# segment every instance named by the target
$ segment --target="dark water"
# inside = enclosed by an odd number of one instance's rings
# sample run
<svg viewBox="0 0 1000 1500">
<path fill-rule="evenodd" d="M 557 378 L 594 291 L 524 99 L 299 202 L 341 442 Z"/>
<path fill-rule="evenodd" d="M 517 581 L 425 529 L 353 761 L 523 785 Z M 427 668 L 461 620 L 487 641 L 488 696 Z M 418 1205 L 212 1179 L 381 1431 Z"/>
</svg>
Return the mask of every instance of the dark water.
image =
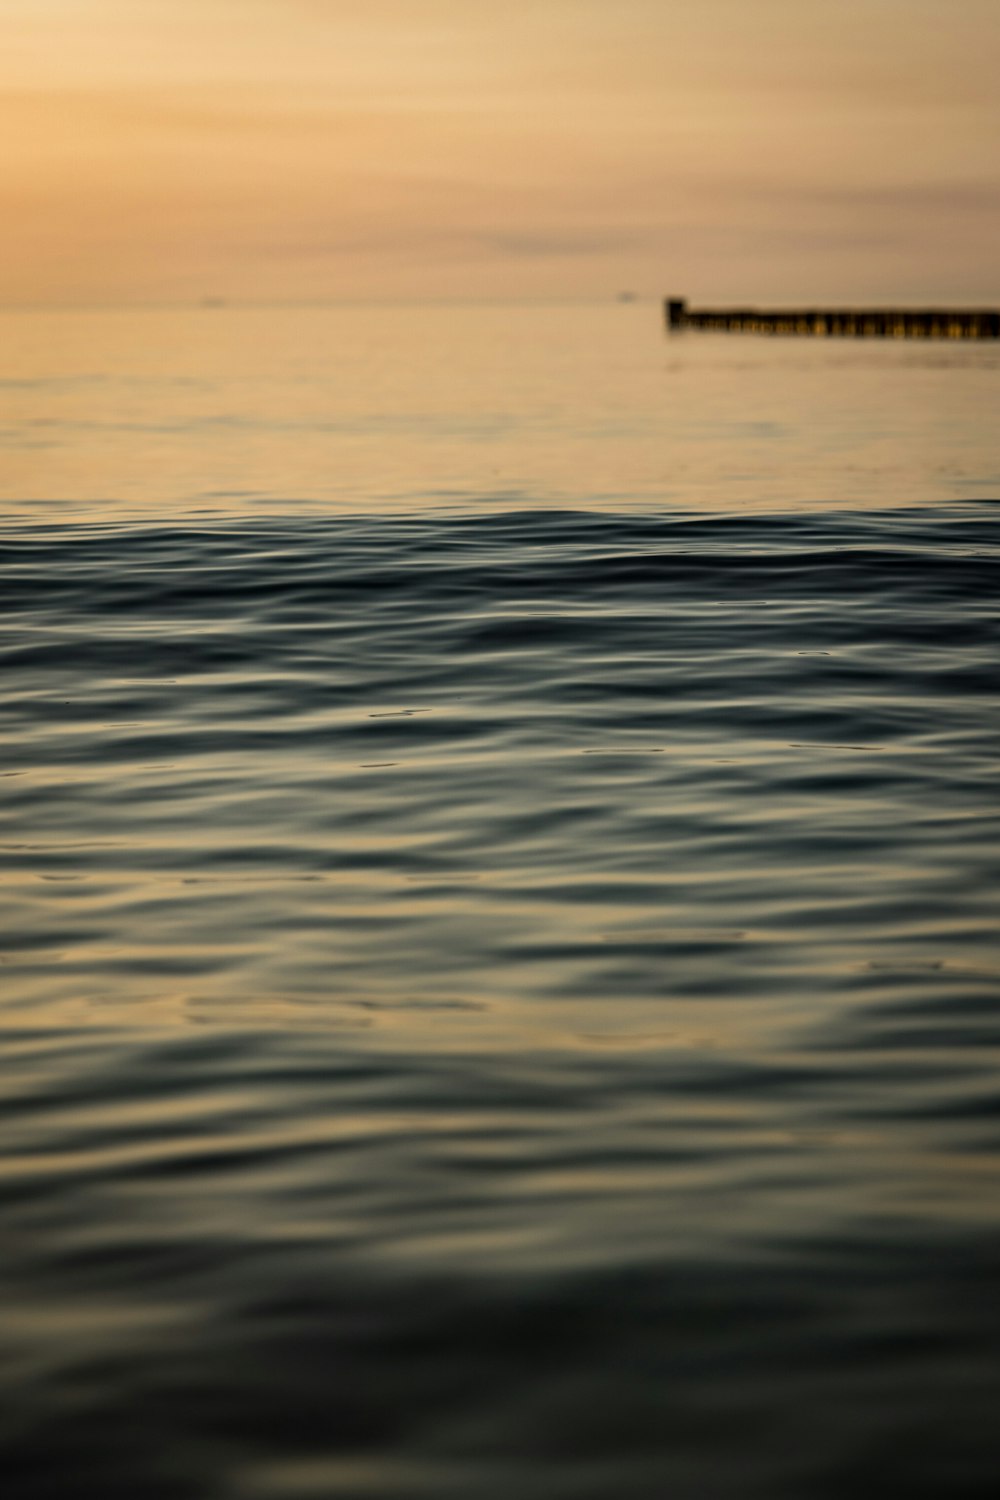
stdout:
<svg viewBox="0 0 1000 1500">
<path fill-rule="evenodd" d="M 997 878 L 998 581 L 1000 509 L 987 501 L 762 510 L 660 506 L 608 508 L 579 469 L 580 506 L 481 501 L 448 511 L 324 513 L 316 506 L 64 519 L 41 505 L 6 522 L 0 554 L 0 796 L 3 1310 L 0 1424 L 4 1492 L 21 1500 L 304 1500 L 312 1497 L 714 1500 L 718 1497 L 993 1496 L 999 1476 L 1000 1261 Z"/>
</svg>

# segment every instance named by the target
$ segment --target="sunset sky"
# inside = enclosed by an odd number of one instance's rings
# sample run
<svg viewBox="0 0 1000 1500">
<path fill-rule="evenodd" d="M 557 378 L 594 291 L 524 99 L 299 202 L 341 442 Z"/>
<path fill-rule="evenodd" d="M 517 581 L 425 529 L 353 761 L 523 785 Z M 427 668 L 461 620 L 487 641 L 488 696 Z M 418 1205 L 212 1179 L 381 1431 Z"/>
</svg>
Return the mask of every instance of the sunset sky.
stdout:
<svg viewBox="0 0 1000 1500">
<path fill-rule="evenodd" d="M 697 301 L 1000 301 L 1000 4 L 995 0 L 504 0 L 25 0 L 0 0 L 0 204 L 0 302 L 157 302 L 214 296 L 275 299 L 604 297 L 626 288 L 648 295 L 683 293 Z"/>
</svg>

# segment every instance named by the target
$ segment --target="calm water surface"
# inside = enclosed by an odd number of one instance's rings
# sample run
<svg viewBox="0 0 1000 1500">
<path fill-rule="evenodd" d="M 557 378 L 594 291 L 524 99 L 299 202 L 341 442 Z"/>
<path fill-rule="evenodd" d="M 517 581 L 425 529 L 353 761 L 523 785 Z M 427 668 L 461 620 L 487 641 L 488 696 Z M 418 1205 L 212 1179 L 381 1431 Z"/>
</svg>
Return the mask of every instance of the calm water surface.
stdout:
<svg viewBox="0 0 1000 1500">
<path fill-rule="evenodd" d="M 1000 1158 L 997 743 L 1000 449 L 995 425 L 1000 350 L 975 345 L 664 337 L 652 303 L 618 307 L 155 310 L 2 314 L 0 517 L 0 1053 L 1 1467 L 15 1500 L 437 1500 L 770 1500 L 869 1494 L 992 1498 L 1000 1476 Z"/>
</svg>

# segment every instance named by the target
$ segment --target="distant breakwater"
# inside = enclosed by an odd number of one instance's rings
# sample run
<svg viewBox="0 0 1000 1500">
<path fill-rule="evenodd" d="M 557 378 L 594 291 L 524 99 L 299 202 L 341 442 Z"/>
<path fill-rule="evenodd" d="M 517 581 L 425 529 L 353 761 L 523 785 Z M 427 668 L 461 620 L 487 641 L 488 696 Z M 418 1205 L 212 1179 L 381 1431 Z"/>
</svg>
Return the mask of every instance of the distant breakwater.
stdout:
<svg viewBox="0 0 1000 1500">
<path fill-rule="evenodd" d="M 790 335 L 893 338 L 1000 339 L 1000 311 L 967 309 L 908 309 L 892 308 L 788 309 L 766 310 L 752 308 L 690 309 L 684 299 L 666 299 L 664 306 L 666 325 L 671 332 L 689 330 Z"/>
</svg>

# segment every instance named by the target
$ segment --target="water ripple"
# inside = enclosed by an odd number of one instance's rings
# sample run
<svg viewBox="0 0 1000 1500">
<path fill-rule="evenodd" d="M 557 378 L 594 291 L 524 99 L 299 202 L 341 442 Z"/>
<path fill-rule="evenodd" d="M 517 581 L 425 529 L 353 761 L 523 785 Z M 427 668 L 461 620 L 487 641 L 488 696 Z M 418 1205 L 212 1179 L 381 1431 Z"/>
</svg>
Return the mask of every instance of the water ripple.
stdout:
<svg viewBox="0 0 1000 1500">
<path fill-rule="evenodd" d="M 0 550 L 0 720 L 5 748 L 0 883 L 6 916 L 0 962 L 7 1365 L 3 1443 L 18 1496 L 297 1497 L 830 1495 L 903 1486 L 912 1496 L 993 1494 L 1000 1130 L 997 1007 L 997 508 L 986 503 L 906 512 L 717 517 L 528 511 L 460 518 L 279 517 L 183 524 L 9 527 Z"/>
</svg>

